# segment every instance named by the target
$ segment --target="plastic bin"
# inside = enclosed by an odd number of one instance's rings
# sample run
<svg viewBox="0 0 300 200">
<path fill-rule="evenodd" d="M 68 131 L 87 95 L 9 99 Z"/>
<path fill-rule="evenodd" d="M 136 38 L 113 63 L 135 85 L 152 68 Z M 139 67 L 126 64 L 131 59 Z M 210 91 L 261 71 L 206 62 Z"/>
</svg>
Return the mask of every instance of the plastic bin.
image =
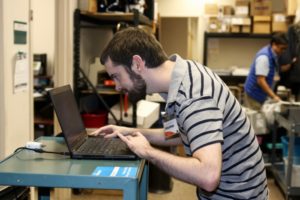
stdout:
<svg viewBox="0 0 300 200">
<path fill-rule="evenodd" d="M 108 117 L 108 113 L 103 111 L 96 114 L 87 114 L 89 113 L 82 114 L 82 118 L 85 126 L 87 128 L 99 128 L 107 124 Z"/>
</svg>

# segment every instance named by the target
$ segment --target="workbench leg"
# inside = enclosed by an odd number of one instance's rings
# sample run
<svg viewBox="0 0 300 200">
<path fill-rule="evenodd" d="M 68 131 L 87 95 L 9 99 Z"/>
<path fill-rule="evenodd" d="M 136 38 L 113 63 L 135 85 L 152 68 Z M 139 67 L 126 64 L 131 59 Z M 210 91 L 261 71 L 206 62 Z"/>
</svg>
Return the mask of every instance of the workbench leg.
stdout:
<svg viewBox="0 0 300 200">
<path fill-rule="evenodd" d="M 127 182 L 125 186 L 124 184 L 123 195 L 123 200 L 147 200 L 148 194 L 148 179 L 149 167 L 147 162 L 145 162 L 143 169 L 142 174 L 139 180 L 135 179 L 133 179 Z"/>
<path fill-rule="evenodd" d="M 38 200 L 50 200 L 50 188 L 46 187 L 39 187 L 38 190 Z"/>
<path fill-rule="evenodd" d="M 126 189 L 123 190 L 123 200 L 139 200 L 138 195 L 138 186 L 136 182 L 137 181 L 131 181 L 131 183 L 129 183 L 126 185 Z"/>
<path fill-rule="evenodd" d="M 148 179 L 149 171 L 149 167 L 148 163 L 146 163 L 144 168 L 140 183 L 139 184 L 139 194 L 140 200 L 147 200 L 148 190 Z"/>
</svg>

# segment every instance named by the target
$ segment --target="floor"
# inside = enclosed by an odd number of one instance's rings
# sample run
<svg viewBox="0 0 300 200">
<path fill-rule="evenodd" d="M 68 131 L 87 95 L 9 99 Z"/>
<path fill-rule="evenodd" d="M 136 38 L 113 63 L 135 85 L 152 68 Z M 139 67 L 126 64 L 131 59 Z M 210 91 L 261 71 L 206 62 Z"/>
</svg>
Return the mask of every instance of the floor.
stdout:
<svg viewBox="0 0 300 200">
<path fill-rule="evenodd" d="M 99 190 L 84 190 L 79 194 L 76 195 L 72 193 L 70 189 L 55 189 L 51 195 L 51 199 L 56 200 L 109 200 L 122 200 L 122 192 L 118 191 L 113 191 L 107 190 L 109 191 Z M 195 191 L 195 187 L 177 180 L 173 179 L 173 187 L 171 192 L 163 193 L 159 194 L 155 193 L 148 193 L 148 200 L 180 200 L 184 199 L 191 200 L 196 200 Z M 269 178 L 268 181 L 270 193 L 270 200 L 284 200 L 284 197 L 272 178 Z"/>
</svg>

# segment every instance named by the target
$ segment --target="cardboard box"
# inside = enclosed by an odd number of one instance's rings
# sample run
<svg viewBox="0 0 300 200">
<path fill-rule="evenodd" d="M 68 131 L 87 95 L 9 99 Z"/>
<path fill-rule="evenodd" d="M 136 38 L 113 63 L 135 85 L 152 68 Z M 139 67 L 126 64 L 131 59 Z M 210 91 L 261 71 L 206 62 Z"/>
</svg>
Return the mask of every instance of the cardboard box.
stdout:
<svg viewBox="0 0 300 200">
<path fill-rule="evenodd" d="M 251 26 L 249 25 L 231 25 L 231 32 L 234 33 L 251 33 Z"/>
<path fill-rule="evenodd" d="M 219 32 L 219 31 L 221 27 L 221 23 L 217 17 L 209 17 L 208 25 L 207 30 L 209 32 Z"/>
<path fill-rule="evenodd" d="M 225 5 L 223 8 L 223 15 L 228 16 L 229 16 L 233 15 L 234 11 L 233 7 L 229 5 Z"/>
<path fill-rule="evenodd" d="M 249 6 L 250 2 L 250 0 L 236 0 L 235 3 L 236 8 L 238 6 Z"/>
<path fill-rule="evenodd" d="M 288 29 L 288 23 L 286 19 L 286 15 L 281 13 L 275 13 L 277 14 L 273 14 L 272 19 L 272 32 L 286 32 Z"/>
<path fill-rule="evenodd" d="M 244 33 L 251 33 L 251 26 L 249 25 L 244 25 L 242 26 L 241 27 L 241 32 Z"/>
<path fill-rule="evenodd" d="M 298 6 L 297 5 L 297 0 L 285 0 L 286 8 L 286 14 L 289 16 L 294 16 L 296 14 L 296 10 Z"/>
<path fill-rule="evenodd" d="M 235 16 L 236 17 L 232 17 L 231 20 L 231 24 L 234 25 L 251 25 L 251 18 L 249 17 Z"/>
<path fill-rule="evenodd" d="M 231 32 L 234 33 L 240 33 L 240 29 L 241 30 L 239 25 L 231 25 Z"/>
<path fill-rule="evenodd" d="M 269 34 L 271 31 L 271 16 L 254 16 L 253 19 L 253 33 L 262 34 Z"/>
<path fill-rule="evenodd" d="M 205 14 L 208 15 L 213 15 L 217 16 L 219 11 L 219 8 L 217 4 L 205 4 Z"/>
<path fill-rule="evenodd" d="M 258 16 L 253 16 L 253 20 L 254 22 L 261 21 L 266 21 L 270 22 L 271 20 L 271 16 L 262 16 L 264 15 L 260 16 L 262 15 L 256 15 Z"/>
<path fill-rule="evenodd" d="M 249 9 L 250 11 L 249 7 L 250 3 L 248 0 L 236 0 L 235 9 L 235 15 L 238 16 L 249 16 Z"/>
<path fill-rule="evenodd" d="M 264 16 L 270 16 L 272 13 L 272 1 L 270 0 L 252 0 L 251 3 L 251 15 L 253 16 L 257 15 Z"/>
<path fill-rule="evenodd" d="M 220 31 L 218 32 L 228 32 L 228 33 L 230 32 L 231 20 L 231 16 L 224 16 L 222 19 L 221 23 L 220 21 Z"/>
<path fill-rule="evenodd" d="M 142 100 L 137 103 L 137 127 L 142 128 L 149 128 L 159 119 L 160 105 L 159 103 L 152 102 L 144 100 Z M 132 106 L 129 106 L 129 107 L 127 111 L 127 116 L 124 115 L 124 110 L 122 114 L 122 119 L 123 121 L 128 123 L 132 123 L 132 115 L 133 111 Z M 120 110 L 120 104 L 118 103 L 111 108 L 111 110 L 118 120 L 120 120 L 121 111 Z M 115 122 L 112 117 L 109 113 L 108 119 L 108 123 L 111 124 L 115 124 Z"/>
</svg>

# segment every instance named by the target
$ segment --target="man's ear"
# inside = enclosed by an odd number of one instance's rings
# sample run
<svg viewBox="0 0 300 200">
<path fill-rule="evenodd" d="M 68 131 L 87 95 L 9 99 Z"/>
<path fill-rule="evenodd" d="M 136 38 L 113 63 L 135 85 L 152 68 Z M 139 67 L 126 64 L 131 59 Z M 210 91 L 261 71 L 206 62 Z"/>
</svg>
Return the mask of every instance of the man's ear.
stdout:
<svg viewBox="0 0 300 200">
<path fill-rule="evenodd" d="M 138 55 L 134 55 L 132 58 L 132 65 L 131 67 L 132 71 L 133 71 L 138 74 L 140 74 L 143 70 L 145 66 L 145 63 L 142 58 Z"/>
</svg>

